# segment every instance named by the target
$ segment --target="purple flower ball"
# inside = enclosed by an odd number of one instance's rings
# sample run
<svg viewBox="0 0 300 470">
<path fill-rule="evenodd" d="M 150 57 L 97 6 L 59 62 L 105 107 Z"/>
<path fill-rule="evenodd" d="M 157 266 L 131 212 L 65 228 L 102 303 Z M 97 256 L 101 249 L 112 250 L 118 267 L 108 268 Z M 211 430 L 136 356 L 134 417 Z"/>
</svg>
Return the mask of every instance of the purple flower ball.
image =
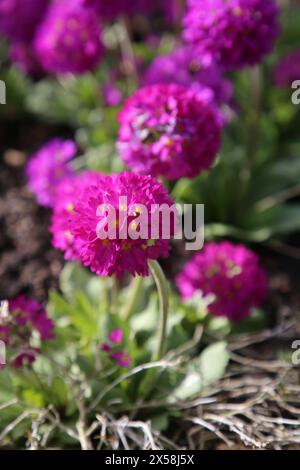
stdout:
<svg viewBox="0 0 300 470">
<path fill-rule="evenodd" d="M 251 251 L 243 245 L 235 245 L 229 242 L 226 241 L 218 243 L 208 243 L 201 252 L 197 253 L 184 267 L 181 273 L 177 276 L 176 283 L 182 297 L 186 300 L 193 296 L 194 292 L 201 291 L 203 295 L 213 294 L 214 300 L 208 307 L 209 312 L 213 315 L 218 316 L 225 316 L 235 322 L 239 321 L 249 316 L 252 308 L 260 305 L 266 297 L 268 286 L 267 278 L 265 272 L 261 266 L 258 257 Z"/>
<path fill-rule="evenodd" d="M 107 82 L 103 84 L 102 91 L 103 98 L 106 106 L 110 107 L 114 107 L 119 105 L 122 101 L 123 97 L 122 91 L 119 89 L 115 83 L 114 83 Z"/>
<path fill-rule="evenodd" d="M 12 366 L 17 369 L 21 369 L 34 363 L 36 359 L 36 357 L 39 353 L 39 350 L 36 348 L 31 348 L 27 351 L 25 351 L 18 354 L 17 355 L 14 359 L 12 363 Z"/>
<path fill-rule="evenodd" d="M 149 276 L 148 261 L 168 256 L 171 242 L 164 236 L 161 218 L 155 222 L 153 215 L 159 215 L 159 208 L 163 203 L 172 209 L 174 204 L 163 185 L 150 176 L 146 176 L 134 173 L 124 172 L 102 177 L 96 185 L 93 181 L 76 200 L 74 206 L 74 213 L 70 219 L 70 228 L 76 247 L 80 261 L 98 275 L 103 276 L 110 276 L 115 275 L 120 278 L 127 272 L 133 275 Z M 99 208 L 108 206 L 116 215 L 114 226 L 116 232 L 113 236 L 104 238 L 99 237 L 99 229 L 108 225 L 106 209 L 99 212 Z M 140 237 L 131 237 L 131 231 L 138 228 L 141 224 L 139 217 L 143 219 L 143 230 Z M 171 221 L 170 236 L 174 236 L 176 221 Z M 120 198 L 126 198 L 125 208 L 120 205 Z M 150 239 L 154 231 L 158 234 L 154 239 Z"/>
<path fill-rule="evenodd" d="M 276 86 L 283 88 L 290 88 L 293 82 L 300 79 L 300 49 L 298 49 L 282 58 L 279 63 L 278 63 L 274 72 L 274 82 Z"/>
<path fill-rule="evenodd" d="M 52 244 L 55 248 L 64 252 L 64 256 L 66 260 L 78 260 L 78 248 L 77 244 L 74 240 L 70 230 L 70 222 L 74 212 L 74 205 L 76 200 L 84 193 L 86 188 L 94 184 L 98 184 L 99 180 L 103 175 L 100 173 L 89 171 L 85 171 L 83 172 L 63 179 L 61 183 L 57 187 L 53 208 L 53 214 L 52 212 L 50 231 L 52 235 Z"/>
<path fill-rule="evenodd" d="M 93 69 L 98 65 L 103 55 L 104 49 L 101 40 L 101 30 L 96 16 L 93 10 L 85 6 L 79 1 L 67 0 L 63 2 L 56 2 L 50 7 L 44 20 L 38 29 L 35 39 L 34 46 L 37 57 L 47 72 L 54 73 L 70 73 L 79 74 L 84 73 Z"/>
<path fill-rule="evenodd" d="M 108 336 L 108 343 L 102 343 L 100 346 L 101 351 L 107 353 L 109 358 L 117 363 L 121 367 L 126 368 L 130 367 L 131 363 L 132 363 L 132 359 L 129 355 L 126 350 L 121 350 L 117 347 L 122 344 L 124 337 L 124 331 L 118 328 L 110 332 Z"/>
<path fill-rule="evenodd" d="M 177 0 L 168 0 L 165 2 L 161 2 L 163 3 L 164 11 L 166 19 L 170 24 L 175 24 L 173 25 L 179 24 L 181 20 L 185 10 L 185 1 Z"/>
<path fill-rule="evenodd" d="M 115 361 L 116 361 L 119 366 L 125 368 L 129 368 L 132 363 L 132 359 L 128 354 L 126 351 L 118 351 L 110 354 L 110 358 Z"/>
<path fill-rule="evenodd" d="M 43 70 L 36 57 L 32 48 L 32 43 L 22 42 L 15 42 L 11 44 L 9 52 L 11 61 L 24 73 L 35 75 L 39 75 L 43 74 Z"/>
<path fill-rule="evenodd" d="M 162 84 L 170 84 L 174 83 L 188 87 L 197 92 L 205 99 L 216 103 L 220 105 L 224 103 L 228 104 L 232 98 L 233 92 L 233 88 L 231 82 L 225 78 L 220 67 L 215 64 L 206 64 L 204 60 L 197 54 L 193 48 L 186 47 L 176 49 L 168 55 L 157 56 L 149 66 L 144 75 L 143 85 Z"/>
<path fill-rule="evenodd" d="M 54 323 L 48 316 L 47 312 L 42 305 L 37 302 L 33 299 L 29 299 L 21 295 L 8 301 L 8 315 L 0 316 L 0 339 L 6 343 L 9 347 L 8 351 L 9 355 L 13 354 L 9 361 L 10 365 L 15 368 L 22 368 L 33 363 L 38 355 L 42 351 L 32 345 L 33 335 L 38 333 L 39 338 L 43 342 L 54 338 Z"/>
<path fill-rule="evenodd" d="M 49 5 L 49 0 L 0 0 L 0 33 L 4 35 L 9 39 L 13 41 L 30 41 L 34 36 L 36 28 L 43 17 Z"/>
<path fill-rule="evenodd" d="M 41 351 L 33 346 L 33 336 L 37 334 L 42 342 L 55 338 L 54 331 L 54 323 L 48 316 L 47 312 L 42 305 L 33 299 L 29 299 L 22 295 L 8 301 L 8 313 L 0 316 L 0 338 L 9 347 L 7 351 L 9 356 L 9 364 L 16 368 L 21 368 L 34 362 L 37 356 Z"/>
<path fill-rule="evenodd" d="M 181 86 L 164 84 L 144 87 L 136 92 L 128 99 L 119 115 L 120 126 L 118 144 L 121 156 L 127 166 L 137 172 L 165 177 L 171 180 L 183 177 L 194 177 L 211 166 L 220 147 L 221 139 L 221 125 L 217 109 L 209 103 L 201 99 L 198 94 Z"/>
<path fill-rule="evenodd" d="M 223 66 L 229 69 L 238 69 L 245 66 L 254 65 L 261 62 L 264 57 L 272 51 L 276 39 L 279 33 L 279 26 L 278 22 L 279 10 L 275 0 L 190 0 L 184 20 L 184 29 L 183 36 L 185 41 L 197 47 L 198 52 L 208 60 L 217 61 Z"/>
<path fill-rule="evenodd" d="M 140 14 L 146 14 L 153 10 L 157 8 L 158 4 L 157 0 L 91 0 L 82 0 L 84 4 L 92 7 L 103 21 L 111 21 L 118 17 L 122 15 L 130 16 Z"/>
<path fill-rule="evenodd" d="M 113 343 L 118 345 L 118 344 L 122 343 L 124 335 L 124 334 L 123 330 L 119 328 L 111 331 L 108 336 L 109 341 Z"/>
<path fill-rule="evenodd" d="M 11 318 L 18 325 L 29 325 L 31 330 L 37 330 L 42 340 L 53 339 L 54 337 L 53 328 L 54 330 L 54 324 L 51 319 L 49 319 L 47 312 L 43 307 L 43 306 L 33 299 L 28 299 L 21 295 L 9 301 L 9 310 Z"/>
<path fill-rule="evenodd" d="M 46 144 L 36 153 L 32 157 L 27 165 L 26 172 L 30 189 L 35 195 L 40 205 L 47 207 L 53 207 L 57 188 L 60 183 L 64 178 L 72 176 L 73 172 L 69 162 L 75 155 L 77 151 L 76 144 L 70 140 L 64 140 L 56 138 L 51 140 Z"/>
</svg>

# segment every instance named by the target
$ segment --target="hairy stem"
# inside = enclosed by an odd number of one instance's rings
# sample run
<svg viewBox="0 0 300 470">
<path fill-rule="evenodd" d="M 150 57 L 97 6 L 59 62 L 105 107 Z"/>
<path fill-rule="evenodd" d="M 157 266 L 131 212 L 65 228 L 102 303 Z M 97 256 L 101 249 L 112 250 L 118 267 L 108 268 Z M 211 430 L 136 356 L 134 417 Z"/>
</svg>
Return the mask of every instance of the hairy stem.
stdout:
<svg viewBox="0 0 300 470">
<path fill-rule="evenodd" d="M 159 297 L 160 309 L 160 321 L 158 329 L 159 336 L 158 337 L 158 342 L 156 350 L 155 349 L 153 360 L 158 360 L 163 356 L 164 351 L 166 336 L 167 323 L 169 304 L 169 290 L 167 281 L 163 272 L 158 262 L 150 259 L 149 264 L 149 268 L 154 279 L 157 287 Z"/>
<path fill-rule="evenodd" d="M 259 147 L 260 129 L 261 100 L 261 73 L 260 68 L 261 67 L 257 66 L 249 70 L 249 86 L 250 90 L 251 106 L 248 112 L 248 134 L 247 151 L 247 155 L 248 163 L 250 171 L 252 171 L 255 164 L 255 160 L 257 151 Z"/>
<path fill-rule="evenodd" d="M 115 276 L 113 277 L 112 278 L 111 299 L 111 307 L 112 313 L 117 313 L 118 306 L 118 302 L 120 287 L 119 281 L 117 277 Z"/>
<path fill-rule="evenodd" d="M 130 318 L 134 311 L 138 302 L 141 290 L 143 279 L 141 276 L 138 276 L 133 279 L 129 289 L 129 293 L 126 305 L 122 313 L 122 318 L 126 321 Z"/>
</svg>

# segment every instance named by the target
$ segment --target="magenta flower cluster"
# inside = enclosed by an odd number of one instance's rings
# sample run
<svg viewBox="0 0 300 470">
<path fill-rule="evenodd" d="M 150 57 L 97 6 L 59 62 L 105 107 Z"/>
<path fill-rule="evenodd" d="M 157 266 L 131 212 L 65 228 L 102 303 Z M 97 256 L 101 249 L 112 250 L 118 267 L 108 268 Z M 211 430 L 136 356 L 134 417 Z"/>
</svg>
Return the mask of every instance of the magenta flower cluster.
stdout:
<svg viewBox="0 0 300 470">
<path fill-rule="evenodd" d="M 46 207 L 53 207 L 57 187 L 66 177 L 70 177 L 73 173 L 70 163 L 70 161 L 75 155 L 77 151 L 76 145 L 73 141 L 54 138 L 47 143 L 35 154 L 34 154 L 27 165 L 26 172 L 30 189 L 35 195 L 39 203 Z"/>
<path fill-rule="evenodd" d="M 233 92 L 232 82 L 225 78 L 221 68 L 215 64 L 206 64 L 202 57 L 191 47 L 181 47 L 166 55 L 156 56 L 144 74 L 143 81 L 143 85 L 162 84 L 175 84 L 182 85 L 199 93 L 203 99 L 218 104 L 216 105 L 229 104 L 232 98 Z"/>
<path fill-rule="evenodd" d="M 262 267 L 260 266 L 258 258 L 254 253 L 242 245 L 234 245 L 229 242 L 225 241 L 218 243 L 208 243 L 202 251 L 198 253 L 186 264 L 181 273 L 177 276 L 176 283 L 181 295 L 184 300 L 188 299 L 194 295 L 197 291 L 201 291 L 203 295 L 213 294 L 214 298 L 213 302 L 208 307 L 210 314 L 217 316 L 227 316 L 231 321 L 236 322 L 245 318 L 250 314 L 253 307 L 259 306 L 266 297 L 267 293 L 267 277 Z"/>
<path fill-rule="evenodd" d="M 23 42 L 13 42 L 10 47 L 9 52 L 10 59 L 13 63 L 17 65 L 19 69 L 25 73 L 36 75 L 42 75 L 44 72 L 43 68 L 39 62 L 35 54 L 31 43 Z"/>
<path fill-rule="evenodd" d="M 158 7 L 159 3 L 157 0 L 83 0 L 83 4 L 93 7 L 96 12 L 99 16 L 102 21 L 110 21 L 122 15 L 127 16 L 132 15 L 145 14 L 150 11 L 154 10 Z"/>
<path fill-rule="evenodd" d="M 284 88 L 290 88 L 293 82 L 293 81 L 300 80 L 300 49 L 298 49 L 285 56 L 280 60 L 275 69 L 274 74 L 274 82 L 276 86 Z"/>
<path fill-rule="evenodd" d="M 100 37 L 100 27 L 93 11 L 77 2 L 72 0 L 67 0 L 63 2 L 57 2 L 52 6 L 43 22 L 38 29 L 35 39 L 35 47 L 36 55 L 46 71 L 52 73 L 64 73 L 68 72 L 79 74 L 94 69 L 99 62 L 103 54 L 104 49 Z"/>
<path fill-rule="evenodd" d="M 102 93 L 104 102 L 106 106 L 111 107 L 117 106 L 122 102 L 123 96 L 122 91 L 118 88 L 116 84 L 112 82 L 105 82 L 102 88 Z"/>
<path fill-rule="evenodd" d="M 211 166 L 220 147 L 221 137 L 221 125 L 218 113 L 214 106 L 200 98 L 197 93 L 179 85 L 162 84 L 149 86 L 140 89 L 128 99 L 119 115 L 120 128 L 119 130 L 118 145 L 121 156 L 127 166 L 134 171 L 164 177 L 171 180 L 183 177 L 194 177 Z"/>
<path fill-rule="evenodd" d="M 259 63 L 272 49 L 279 32 L 279 26 L 278 22 L 279 10 L 274 0 L 189 0 L 187 12 L 184 19 L 184 29 L 183 36 L 186 42 L 197 48 L 199 54 L 209 61 L 216 61 L 228 69 L 237 69 L 242 67 Z"/>
<path fill-rule="evenodd" d="M 0 0 L 0 33 L 8 37 L 12 42 L 27 42 L 32 40 L 36 29 L 47 9 L 50 2 L 47 0 Z"/>
<path fill-rule="evenodd" d="M 81 173 L 64 179 L 57 187 L 51 221 L 50 231 L 52 234 L 52 243 L 54 247 L 64 252 L 66 260 L 78 260 L 78 255 L 77 244 L 70 230 L 70 221 L 74 213 L 76 200 L 81 197 L 81 194 L 84 194 L 86 188 L 91 187 L 98 182 L 102 175 L 98 173 L 90 171 L 86 171 Z"/>
<path fill-rule="evenodd" d="M 25 72 L 36 74 L 41 72 L 42 69 L 35 56 L 33 49 L 33 42 L 36 31 L 39 25 L 45 16 L 51 0 L 0 0 L 0 34 L 9 39 L 10 43 L 10 58 L 15 63 Z"/>
<path fill-rule="evenodd" d="M 62 73 L 69 73 L 80 74 L 94 69 L 102 59 L 104 49 L 101 39 L 101 28 L 97 17 L 93 8 L 86 6 L 82 0 L 55 0 L 51 1 L 45 0 L 0 0 L 0 33 L 8 38 L 11 44 L 10 55 L 11 59 L 19 65 L 24 71 L 35 74 L 40 74 L 46 72 L 57 74 Z"/>
<path fill-rule="evenodd" d="M 154 204 L 159 211 L 159 205 L 166 204 L 171 207 L 173 203 L 166 189 L 152 177 L 123 172 L 118 174 L 103 177 L 86 187 L 74 203 L 74 212 L 70 220 L 70 230 L 75 244 L 79 260 L 98 275 L 109 276 L 115 274 L 119 277 L 123 276 L 125 272 L 135 275 L 148 276 L 148 260 L 168 256 L 170 248 L 168 240 L 163 238 L 161 231 L 161 219 L 159 223 L 156 239 L 151 240 L 151 224 Z M 108 237 L 103 239 L 98 236 L 98 229 L 101 225 L 105 231 L 108 223 L 108 214 L 106 210 L 99 211 L 98 207 L 109 207 L 114 209 L 116 216 L 115 220 L 116 232 L 113 238 Z M 144 218 L 143 222 L 147 227 L 147 233 L 143 234 L 137 239 L 133 239 L 130 235 L 130 231 L 134 227 L 138 232 L 141 221 L 140 217 Z M 126 198 L 127 207 L 120 206 L 120 197 Z M 120 231 L 126 226 L 124 238 L 120 236 Z M 174 234 L 175 226 L 175 220 L 170 232 Z M 143 210 L 147 210 L 147 214 L 143 214 Z"/>
<path fill-rule="evenodd" d="M 9 348 L 14 354 L 12 361 L 12 366 L 18 368 L 25 366 L 26 364 L 34 362 L 36 357 L 41 351 L 32 345 L 32 332 L 38 332 L 41 341 L 49 340 L 54 338 L 54 324 L 48 317 L 46 310 L 36 301 L 22 296 L 20 296 L 8 302 L 8 316 L 0 316 L 0 339 L 6 343 Z"/>
<path fill-rule="evenodd" d="M 115 329 L 110 332 L 108 336 L 108 341 L 101 344 L 101 350 L 107 354 L 109 358 L 117 363 L 121 367 L 126 368 L 130 367 L 132 362 L 132 358 L 128 354 L 126 350 L 122 349 L 120 351 L 120 346 L 123 342 L 124 337 L 124 333 L 122 329 Z"/>
<path fill-rule="evenodd" d="M 52 339 L 54 337 L 53 332 L 53 322 L 48 318 L 46 310 L 42 307 L 39 303 L 32 299 L 28 299 L 22 295 L 18 297 L 9 301 L 9 310 L 10 314 L 19 325 L 30 325 L 33 329 L 38 331 L 42 340 Z"/>
</svg>

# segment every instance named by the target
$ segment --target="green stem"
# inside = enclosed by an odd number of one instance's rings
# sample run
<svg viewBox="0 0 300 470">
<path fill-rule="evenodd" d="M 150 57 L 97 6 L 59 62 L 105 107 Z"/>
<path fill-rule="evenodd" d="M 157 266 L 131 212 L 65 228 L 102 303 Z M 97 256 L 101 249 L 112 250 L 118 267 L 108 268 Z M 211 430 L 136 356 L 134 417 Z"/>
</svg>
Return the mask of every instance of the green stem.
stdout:
<svg viewBox="0 0 300 470">
<path fill-rule="evenodd" d="M 111 308 L 113 313 L 115 313 L 117 312 L 118 304 L 118 300 L 120 288 L 119 281 L 116 276 L 113 276 L 112 279 L 111 298 Z"/>
<path fill-rule="evenodd" d="M 136 306 L 138 302 L 141 290 L 143 279 L 141 276 L 136 276 L 133 280 L 130 286 L 129 291 L 127 302 L 122 314 L 122 318 L 127 322 L 135 310 Z"/>
<path fill-rule="evenodd" d="M 109 308 L 110 301 L 109 296 L 109 292 L 108 279 L 106 278 L 101 278 L 101 282 L 100 286 L 102 298 L 101 301 L 104 305 L 106 310 L 110 309 Z"/>
<path fill-rule="evenodd" d="M 167 281 L 163 272 L 158 262 L 150 259 L 149 263 L 149 268 L 156 284 L 158 292 L 159 297 L 160 309 L 160 321 L 158 329 L 159 336 L 158 337 L 158 342 L 156 350 L 155 349 L 153 360 L 155 361 L 159 360 L 162 356 L 164 352 L 165 342 L 166 338 L 167 322 L 169 306 L 169 290 Z"/>
<path fill-rule="evenodd" d="M 249 70 L 249 83 L 251 103 L 248 112 L 248 116 L 247 131 L 248 135 L 247 150 L 247 157 L 249 169 L 251 173 L 255 165 L 257 151 L 259 147 L 260 131 L 261 98 L 261 73 L 260 68 L 261 67 L 257 66 Z"/>
<path fill-rule="evenodd" d="M 130 31 L 129 30 L 129 24 L 126 17 L 122 17 L 118 23 L 116 23 L 115 28 L 120 49 L 122 57 L 124 62 L 125 68 L 125 72 L 127 79 L 127 83 L 128 93 L 131 94 L 136 88 L 139 82 L 139 78 L 135 60 L 135 56 L 132 44 Z"/>
<path fill-rule="evenodd" d="M 248 107 L 244 110 L 245 116 L 245 129 L 246 133 L 245 138 L 245 162 L 240 171 L 240 181 L 241 185 L 239 197 L 237 200 L 237 206 L 236 211 L 239 217 L 243 216 L 245 198 L 247 194 L 253 173 L 256 165 L 257 155 L 260 144 L 260 128 L 261 106 L 261 102 L 262 80 L 260 66 L 255 67 L 250 69 L 248 73 L 248 90 L 249 98 Z"/>
<path fill-rule="evenodd" d="M 152 361 L 155 362 L 160 360 L 163 355 L 164 351 L 166 337 L 169 302 L 169 293 L 168 284 L 164 274 L 158 262 L 152 260 L 148 262 L 149 268 L 156 284 L 159 296 L 160 312 L 160 320 L 158 330 L 158 342 L 153 354 Z M 147 371 L 143 380 L 140 385 L 139 390 L 140 396 L 142 396 L 144 401 L 150 394 L 157 379 L 157 373 L 152 369 Z"/>
</svg>

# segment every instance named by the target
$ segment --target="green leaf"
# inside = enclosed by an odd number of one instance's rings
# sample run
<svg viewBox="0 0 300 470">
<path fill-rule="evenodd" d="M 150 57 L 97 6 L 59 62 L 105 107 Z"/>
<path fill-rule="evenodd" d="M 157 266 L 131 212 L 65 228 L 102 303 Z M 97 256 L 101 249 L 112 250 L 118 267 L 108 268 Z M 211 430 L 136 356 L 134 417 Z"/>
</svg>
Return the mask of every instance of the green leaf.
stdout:
<svg viewBox="0 0 300 470">
<path fill-rule="evenodd" d="M 145 310 L 139 313 L 131 319 L 130 325 L 135 333 L 142 331 L 150 332 L 154 330 L 157 326 L 158 306 L 157 296 L 156 293 L 151 295 L 150 300 Z"/>
<path fill-rule="evenodd" d="M 198 369 L 203 381 L 203 385 L 206 386 L 210 385 L 222 378 L 224 374 L 229 361 L 229 352 L 227 348 L 227 343 L 224 341 L 220 341 L 209 346 L 203 351 L 198 360 L 193 361 L 192 368 Z"/>
<path fill-rule="evenodd" d="M 92 274 L 86 269 L 77 263 L 73 263 L 69 262 L 64 267 L 61 273 L 60 278 L 60 287 L 62 292 L 67 299 L 71 301 L 74 299 L 76 292 L 81 291 L 85 293 L 88 298 L 92 301 L 99 303 L 101 298 L 101 283 L 99 277 Z"/>
<path fill-rule="evenodd" d="M 45 405 L 44 398 L 42 393 L 34 389 L 25 389 L 22 393 L 22 397 L 25 402 L 30 405 L 37 408 L 41 408 Z"/>
<path fill-rule="evenodd" d="M 70 326 L 70 324 L 77 329 L 79 335 L 82 340 L 91 340 L 97 338 L 98 336 L 100 321 L 100 313 L 83 292 L 78 291 L 75 292 L 73 300 L 69 302 L 65 300 L 62 296 L 55 292 L 51 292 L 50 297 L 50 301 L 48 306 L 49 310 L 57 320 L 57 329 L 59 326 L 61 330 L 66 330 L 66 326 Z M 65 336 L 64 332 L 61 333 Z"/>
<path fill-rule="evenodd" d="M 172 403 L 180 400 L 182 401 L 192 397 L 198 394 L 202 391 L 203 385 L 203 381 L 198 371 L 193 371 L 195 372 L 190 371 L 186 376 L 179 386 L 172 392 L 168 399 L 168 401 Z"/>
<path fill-rule="evenodd" d="M 300 230 L 300 204 L 286 204 L 281 206 L 280 214 L 277 219 L 270 228 L 273 235 L 283 235 L 291 233 Z"/>
<path fill-rule="evenodd" d="M 217 381 L 223 377 L 229 360 L 229 354 L 226 342 L 220 341 L 209 346 L 200 354 L 201 355 L 188 363 L 186 375 L 180 385 L 176 387 L 167 400 L 174 403 L 178 400 L 186 400 L 201 393 L 203 389 Z"/>
<path fill-rule="evenodd" d="M 51 384 L 51 393 L 52 399 L 55 405 L 58 406 L 66 406 L 67 401 L 68 403 L 69 392 L 68 388 L 64 381 L 58 377 L 54 378 Z"/>
<path fill-rule="evenodd" d="M 169 417 L 167 413 L 165 413 L 153 417 L 151 420 L 151 424 L 154 430 L 161 432 L 166 430 L 168 427 L 169 421 Z"/>
<path fill-rule="evenodd" d="M 99 325 L 98 319 L 96 318 L 95 311 L 93 307 L 85 295 L 81 292 L 77 292 L 75 298 L 75 303 L 74 307 L 71 312 L 71 316 L 75 326 L 81 331 L 81 333 L 89 339 L 97 338 L 98 335 Z"/>
</svg>

